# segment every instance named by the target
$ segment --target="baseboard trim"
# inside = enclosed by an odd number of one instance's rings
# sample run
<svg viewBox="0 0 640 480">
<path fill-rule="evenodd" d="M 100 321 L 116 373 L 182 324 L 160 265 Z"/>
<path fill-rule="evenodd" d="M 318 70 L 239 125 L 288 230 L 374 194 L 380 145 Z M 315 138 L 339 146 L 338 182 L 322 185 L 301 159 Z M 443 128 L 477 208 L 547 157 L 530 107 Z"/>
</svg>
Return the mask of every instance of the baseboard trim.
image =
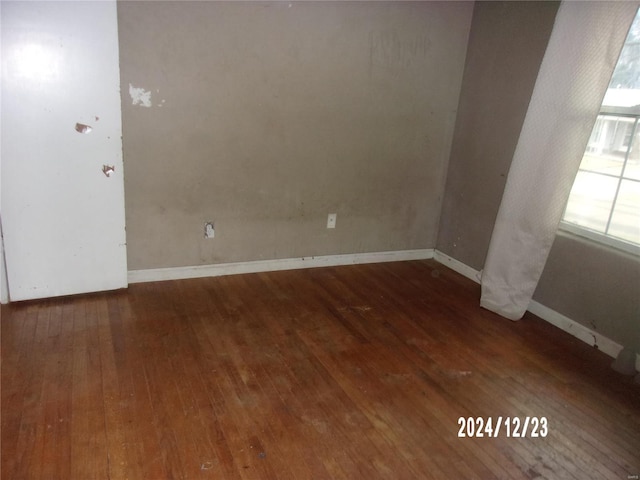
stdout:
<svg viewBox="0 0 640 480">
<path fill-rule="evenodd" d="M 598 349 L 615 359 L 623 347 L 616 342 L 595 331 L 590 329 L 562 314 L 543 305 L 536 301 L 531 300 L 528 311 L 570 334 L 589 345 Z M 640 356 L 636 355 L 636 369 L 640 371 Z"/>
<path fill-rule="evenodd" d="M 615 359 L 623 347 L 616 342 L 601 334 L 588 328 L 556 311 L 537 302 L 532 300 L 529 306 L 528 311 L 593 347 L 597 348 Z M 450 268 L 460 274 L 480 284 L 481 273 L 469 266 L 435 249 L 434 254 L 434 260 Z M 636 369 L 640 372 L 640 354 L 636 354 Z"/>
<path fill-rule="evenodd" d="M 0 219 L 0 304 L 8 304 L 9 302 L 8 280 L 7 279 L 6 263 L 4 247 L 4 241 L 1 218 Z"/>
<path fill-rule="evenodd" d="M 446 266 L 469 279 L 474 281 L 479 284 L 480 282 L 481 273 L 469 266 L 435 249 L 434 254 L 434 258 L 437 262 Z"/>
<path fill-rule="evenodd" d="M 151 269 L 143 270 L 132 270 L 128 272 L 128 283 L 136 283 L 207 277 L 239 274 L 321 267 L 414 260 L 432 259 L 434 255 L 434 249 L 418 249 L 414 250 L 391 251 L 319 256 L 267 260 L 182 267 Z"/>
</svg>

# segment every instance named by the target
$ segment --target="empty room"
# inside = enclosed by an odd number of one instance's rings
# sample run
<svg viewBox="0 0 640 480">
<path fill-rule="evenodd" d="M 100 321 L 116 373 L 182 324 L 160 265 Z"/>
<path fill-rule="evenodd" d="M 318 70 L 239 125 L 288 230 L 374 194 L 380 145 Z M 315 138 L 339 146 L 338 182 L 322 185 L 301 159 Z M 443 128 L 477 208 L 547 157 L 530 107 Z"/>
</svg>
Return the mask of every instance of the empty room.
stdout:
<svg viewBox="0 0 640 480">
<path fill-rule="evenodd" d="M 2 81 L 0 131 L 1 479 L 528 479 L 640 479 L 640 17 L 638 1 L 73 1 L 0 1 Z"/>
</svg>

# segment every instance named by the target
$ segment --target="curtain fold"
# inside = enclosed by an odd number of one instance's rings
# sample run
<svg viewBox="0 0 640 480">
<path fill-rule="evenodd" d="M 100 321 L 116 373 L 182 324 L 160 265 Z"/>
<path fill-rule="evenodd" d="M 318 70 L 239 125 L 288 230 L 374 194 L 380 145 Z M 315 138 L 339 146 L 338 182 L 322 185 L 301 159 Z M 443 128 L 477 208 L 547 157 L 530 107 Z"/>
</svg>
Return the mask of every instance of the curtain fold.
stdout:
<svg viewBox="0 0 640 480">
<path fill-rule="evenodd" d="M 481 278 L 481 306 L 512 320 L 519 320 L 527 309 L 543 270 L 592 129 L 629 28 L 640 3 L 635 2 L 564 2 L 560 5 L 546 52 L 541 65 L 510 169 Z"/>
</svg>

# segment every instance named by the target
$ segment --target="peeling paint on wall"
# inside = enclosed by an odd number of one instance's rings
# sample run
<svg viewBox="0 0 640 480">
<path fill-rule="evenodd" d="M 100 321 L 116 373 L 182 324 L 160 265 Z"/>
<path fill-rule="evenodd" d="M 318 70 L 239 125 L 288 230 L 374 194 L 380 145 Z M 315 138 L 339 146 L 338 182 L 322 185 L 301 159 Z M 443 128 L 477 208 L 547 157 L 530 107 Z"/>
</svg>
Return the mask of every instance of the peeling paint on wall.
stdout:
<svg viewBox="0 0 640 480">
<path fill-rule="evenodd" d="M 91 132 L 92 131 L 92 127 L 91 126 L 79 123 L 76 123 L 75 128 L 76 131 L 80 133 L 87 134 Z"/>
<path fill-rule="evenodd" d="M 149 108 L 152 106 L 151 99 L 151 91 L 147 91 L 142 88 L 134 87 L 130 82 L 129 87 L 129 93 L 132 99 L 132 105 L 138 105 Z"/>
<path fill-rule="evenodd" d="M 113 172 L 115 172 L 115 166 L 105 165 L 103 165 L 102 172 L 103 172 L 105 176 L 110 177 Z"/>
<path fill-rule="evenodd" d="M 152 94 L 151 90 L 147 91 L 140 87 L 136 87 L 129 83 L 129 93 L 131 97 L 133 105 L 138 105 L 149 108 L 153 107 L 152 100 Z M 163 99 L 155 106 L 162 107 L 166 100 Z M 160 94 L 159 93 L 159 89 L 156 89 L 156 93 Z"/>
</svg>

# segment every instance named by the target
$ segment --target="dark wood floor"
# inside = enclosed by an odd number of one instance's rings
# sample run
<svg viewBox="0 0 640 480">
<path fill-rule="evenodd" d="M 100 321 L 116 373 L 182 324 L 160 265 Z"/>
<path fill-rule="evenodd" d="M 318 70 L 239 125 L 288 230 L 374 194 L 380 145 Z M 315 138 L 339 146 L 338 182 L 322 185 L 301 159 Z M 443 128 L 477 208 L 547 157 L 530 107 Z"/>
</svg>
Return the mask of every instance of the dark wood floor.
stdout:
<svg viewBox="0 0 640 480">
<path fill-rule="evenodd" d="M 610 369 L 611 359 L 533 316 L 514 323 L 478 308 L 479 286 L 430 260 L 246 275 L 133 285 L 126 291 L 16 304 L 2 308 L 2 479 L 246 479 L 472 478 L 625 479 L 640 475 L 640 386 Z M 519 438 L 508 437 L 504 423 L 497 438 L 458 438 L 459 417 L 548 419 L 548 436 Z"/>
</svg>

